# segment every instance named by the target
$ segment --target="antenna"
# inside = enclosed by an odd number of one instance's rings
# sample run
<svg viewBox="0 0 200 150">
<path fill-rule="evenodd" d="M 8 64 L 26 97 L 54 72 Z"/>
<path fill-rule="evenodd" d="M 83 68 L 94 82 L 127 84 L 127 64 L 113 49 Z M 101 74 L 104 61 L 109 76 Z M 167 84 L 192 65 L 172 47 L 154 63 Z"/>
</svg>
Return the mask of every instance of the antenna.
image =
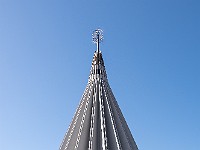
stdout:
<svg viewBox="0 0 200 150">
<path fill-rule="evenodd" d="M 95 44 L 97 44 L 97 51 L 99 54 L 99 46 L 100 48 L 99 43 L 103 41 L 103 30 L 99 29 L 95 29 L 97 30 L 94 30 L 92 35 L 92 39 Z"/>
</svg>

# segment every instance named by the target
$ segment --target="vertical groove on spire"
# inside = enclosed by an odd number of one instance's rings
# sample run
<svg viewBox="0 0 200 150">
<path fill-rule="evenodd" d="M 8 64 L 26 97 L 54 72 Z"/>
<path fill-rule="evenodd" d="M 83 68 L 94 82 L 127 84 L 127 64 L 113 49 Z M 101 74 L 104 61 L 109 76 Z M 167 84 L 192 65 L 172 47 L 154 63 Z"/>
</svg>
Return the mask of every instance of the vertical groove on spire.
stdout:
<svg viewBox="0 0 200 150">
<path fill-rule="evenodd" d="M 112 136 L 108 137 L 108 140 L 110 141 L 108 141 L 110 145 L 113 145 L 111 146 L 118 150 L 121 150 L 121 145 L 119 139 L 118 131 L 116 129 L 116 124 L 114 119 L 112 110 L 109 99 L 108 100 L 107 91 L 108 91 L 106 86 L 104 85 L 106 84 L 103 84 L 105 96 L 106 105 L 104 106 L 107 106 L 108 114 L 107 112 L 108 116 L 107 119 L 108 125 L 106 126 L 109 126 L 109 124 L 113 126 L 108 129 L 114 132 L 111 132 L 110 131 L 110 136 L 111 134 L 112 133 L 114 134 Z M 117 145 L 114 147 L 114 144 L 111 143 L 115 143 L 115 141 Z M 111 138 L 114 137 L 116 138 Z"/>
</svg>

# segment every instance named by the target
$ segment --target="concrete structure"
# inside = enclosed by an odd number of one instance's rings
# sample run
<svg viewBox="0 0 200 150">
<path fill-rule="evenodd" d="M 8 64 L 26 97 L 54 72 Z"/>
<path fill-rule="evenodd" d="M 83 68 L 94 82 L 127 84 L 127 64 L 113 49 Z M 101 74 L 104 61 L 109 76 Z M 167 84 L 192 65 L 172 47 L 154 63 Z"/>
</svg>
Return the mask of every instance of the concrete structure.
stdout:
<svg viewBox="0 0 200 150">
<path fill-rule="evenodd" d="M 138 150 L 137 146 L 133 138 L 131 133 L 125 120 L 109 85 L 103 59 L 102 54 L 99 50 L 99 45 L 97 50 L 94 54 L 93 60 L 87 85 L 78 107 L 72 121 L 59 149 L 62 150 Z"/>
</svg>

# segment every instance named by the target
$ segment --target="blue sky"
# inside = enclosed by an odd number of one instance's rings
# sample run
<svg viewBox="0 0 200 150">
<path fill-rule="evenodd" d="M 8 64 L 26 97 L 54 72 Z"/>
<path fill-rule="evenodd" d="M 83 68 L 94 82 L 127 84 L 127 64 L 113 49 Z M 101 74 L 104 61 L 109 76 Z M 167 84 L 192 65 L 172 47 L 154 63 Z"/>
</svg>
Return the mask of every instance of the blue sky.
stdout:
<svg viewBox="0 0 200 150">
<path fill-rule="evenodd" d="M 58 149 L 71 120 L 86 85 L 93 55 L 96 47 L 91 41 L 91 32 L 100 26 L 104 31 L 104 41 L 101 46 L 110 85 L 119 104 L 140 150 L 200 150 L 200 45 L 200 0 L 120 0 L 116 1 L 110 0 L 32 0 L 0 0 L 0 126 L 0 150 L 53 150 Z"/>
</svg>

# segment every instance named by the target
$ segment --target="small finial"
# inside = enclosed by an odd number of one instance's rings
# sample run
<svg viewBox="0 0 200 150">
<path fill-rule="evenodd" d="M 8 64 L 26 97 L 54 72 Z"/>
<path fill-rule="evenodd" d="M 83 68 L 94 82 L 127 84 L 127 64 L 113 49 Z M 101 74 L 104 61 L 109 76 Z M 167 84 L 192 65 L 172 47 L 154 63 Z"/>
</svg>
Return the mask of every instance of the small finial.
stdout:
<svg viewBox="0 0 200 150">
<path fill-rule="evenodd" d="M 97 52 L 99 52 L 99 43 L 103 41 L 103 31 L 101 29 L 97 29 L 93 31 L 92 38 L 93 42 L 97 44 Z"/>
</svg>

